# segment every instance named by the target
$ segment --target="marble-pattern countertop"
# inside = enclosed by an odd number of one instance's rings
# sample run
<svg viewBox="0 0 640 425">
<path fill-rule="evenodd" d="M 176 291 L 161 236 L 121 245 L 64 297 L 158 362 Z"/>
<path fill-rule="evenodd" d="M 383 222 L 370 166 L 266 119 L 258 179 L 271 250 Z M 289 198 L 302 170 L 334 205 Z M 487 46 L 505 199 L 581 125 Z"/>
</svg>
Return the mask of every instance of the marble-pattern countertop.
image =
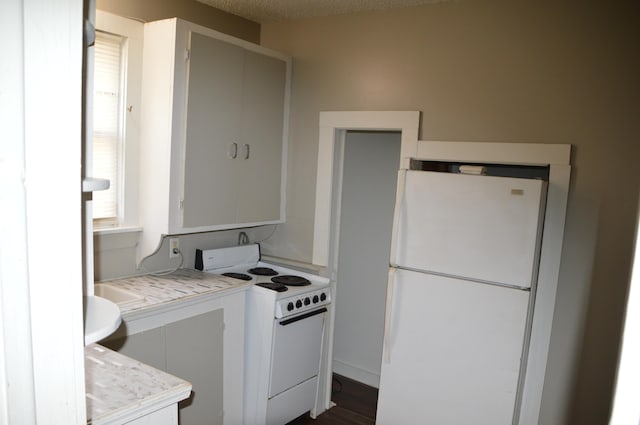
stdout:
<svg viewBox="0 0 640 425">
<path fill-rule="evenodd" d="M 188 397 L 191 390 L 191 384 L 185 381 L 96 344 L 85 346 L 85 375 L 88 424 L 108 425 L 130 421 L 142 412 L 152 413 L 151 408 L 158 409 Z M 118 304 L 123 319 L 139 314 L 143 314 L 198 298 L 206 299 L 245 290 L 251 283 L 223 276 L 190 269 L 180 269 L 168 275 L 147 275 L 96 282 L 120 288 L 140 296 L 140 299 Z"/>
<path fill-rule="evenodd" d="M 99 282 L 96 283 L 113 285 L 142 296 L 140 300 L 119 305 L 122 315 L 125 316 L 129 313 L 163 304 L 206 294 L 211 294 L 221 291 L 236 289 L 242 289 L 251 285 L 251 283 L 236 279 L 192 269 L 180 269 L 168 275 L 145 275 Z"/>
<path fill-rule="evenodd" d="M 143 414 L 152 412 L 184 399 L 188 397 L 191 391 L 191 384 L 186 381 L 96 344 L 92 344 L 85 347 L 85 372 L 87 423 L 92 425 L 128 422 Z"/>
</svg>

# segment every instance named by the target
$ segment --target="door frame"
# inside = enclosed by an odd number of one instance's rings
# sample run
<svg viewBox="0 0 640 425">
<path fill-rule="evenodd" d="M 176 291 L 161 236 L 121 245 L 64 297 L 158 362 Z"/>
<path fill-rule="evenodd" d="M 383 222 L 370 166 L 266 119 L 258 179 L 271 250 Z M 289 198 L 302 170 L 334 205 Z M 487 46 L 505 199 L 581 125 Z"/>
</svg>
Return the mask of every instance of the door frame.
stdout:
<svg viewBox="0 0 640 425">
<path fill-rule="evenodd" d="M 336 294 L 336 282 L 339 251 L 339 239 L 341 200 L 343 178 L 344 150 L 347 131 L 357 130 L 374 131 L 401 131 L 400 163 L 398 168 L 408 167 L 408 159 L 417 148 L 420 111 L 342 111 L 340 112 L 320 112 L 318 166 L 316 184 L 316 204 L 314 225 L 313 264 L 324 266 L 331 283 L 332 294 Z M 315 411 L 311 413 L 314 417 L 333 406 L 331 399 L 334 327 L 335 323 L 335 309 L 332 303 L 329 308 L 323 347 L 323 351 L 318 386 L 318 397 Z"/>
<path fill-rule="evenodd" d="M 0 5 L 0 43 L 9 60 L 0 68 L 0 119 L 4 133 L 0 154 L 0 202 L 2 218 L 0 245 L 0 397 L 0 423 L 54 423 L 84 425 L 86 421 L 84 361 L 82 231 L 81 198 L 83 17 L 85 12 L 83 0 L 53 2 L 42 0 L 10 0 Z"/>
<path fill-rule="evenodd" d="M 313 248 L 313 264 L 324 267 L 331 282 L 332 292 L 336 293 L 342 183 L 345 138 L 347 130 L 386 131 L 392 130 L 401 132 L 401 152 L 399 169 L 408 169 L 411 158 L 426 160 L 459 162 L 478 162 L 504 164 L 549 166 L 549 181 L 544 231 L 542 239 L 537 290 L 532 321 L 529 350 L 518 423 L 522 425 L 537 425 L 539 417 L 550 343 L 555 301 L 558 284 L 571 168 L 570 163 L 571 144 L 549 144 L 426 141 L 418 139 L 420 111 L 332 111 L 320 113 L 319 142 Z M 332 306 L 328 319 L 319 385 L 318 398 L 314 416 L 332 407 L 331 392 L 335 311 Z"/>
</svg>

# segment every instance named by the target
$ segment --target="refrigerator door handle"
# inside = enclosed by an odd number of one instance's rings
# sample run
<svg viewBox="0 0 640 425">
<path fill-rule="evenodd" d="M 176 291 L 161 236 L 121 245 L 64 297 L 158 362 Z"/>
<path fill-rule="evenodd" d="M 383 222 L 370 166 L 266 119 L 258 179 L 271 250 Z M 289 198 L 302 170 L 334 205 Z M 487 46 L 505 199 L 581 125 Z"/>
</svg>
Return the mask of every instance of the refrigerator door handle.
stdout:
<svg viewBox="0 0 640 425">
<path fill-rule="evenodd" d="M 400 217 L 404 210 L 403 205 L 405 201 L 405 185 L 407 170 L 401 168 L 398 172 L 396 196 L 396 204 L 395 202 L 392 230 L 392 234 L 390 252 L 390 265 L 393 267 L 398 265 L 396 248 L 397 250 L 397 242 L 401 235 L 399 235 L 400 230 L 399 225 Z"/>
<path fill-rule="evenodd" d="M 383 350 L 384 358 L 384 362 L 388 364 L 391 360 L 391 328 L 394 285 L 396 268 L 390 267 L 388 274 L 388 280 L 386 300 L 386 305 L 384 329 Z"/>
</svg>

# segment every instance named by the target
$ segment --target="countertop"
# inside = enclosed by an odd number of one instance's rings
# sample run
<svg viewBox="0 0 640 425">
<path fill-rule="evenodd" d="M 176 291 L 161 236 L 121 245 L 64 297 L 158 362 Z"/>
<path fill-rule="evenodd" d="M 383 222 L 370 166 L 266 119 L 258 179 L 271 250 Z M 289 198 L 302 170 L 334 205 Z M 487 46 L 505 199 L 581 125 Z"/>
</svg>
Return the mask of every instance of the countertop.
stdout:
<svg viewBox="0 0 640 425">
<path fill-rule="evenodd" d="M 96 344 L 92 344 L 85 347 L 85 374 L 87 417 L 87 423 L 97 425 L 101 424 L 124 423 L 182 400 L 188 397 L 191 391 L 191 384 L 186 381 Z"/>
<path fill-rule="evenodd" d="M 252 284 L 236 279 L 192 269 L 180 269 L 168 275 L 147 275 L 103 281 L 95 283 L 114 285 L 142 296 L 142 300 L 119 306 L 123 319 L 137 311 L 160 307 L 169 303 L 185 301 L 205 295 L 221 295 L 230 293 L 234 290 L 244 290 Z"/>
<path fill-rule="evenodd" d="M 244 325 L 244 292 L 252 283 L 192 269 L 181 269 L 168 275 L 146 275 L 96 282 L 96 284 L 106 284 L 140 295 L 140 299 L 119 304 L 123 325 L 110 337 L 119 337 L 153 328 L 230 304 L 229 316 L 225 334 L 238 336 L 242 342 Z M 95 344 L 85 347 L 86 364 L 85 371 L 88 423 L 105 425 L 125 422 L 120 419 L 125 414 L 130 414 L 133 409 L 144 409 L 143 405 L 167 394 L 182 385 L 188 385 L 189 390 L 183 398 L 187 397 L 191 388 L 189 383 L 103 347 Z M 234 346 L 234 341 L 225 344 L 225 350 L 243 351 Z M 230 359 L 229 371 L 236 371 Z M 239 318 L 233 316 L 237 310 Z"/>
</svg>

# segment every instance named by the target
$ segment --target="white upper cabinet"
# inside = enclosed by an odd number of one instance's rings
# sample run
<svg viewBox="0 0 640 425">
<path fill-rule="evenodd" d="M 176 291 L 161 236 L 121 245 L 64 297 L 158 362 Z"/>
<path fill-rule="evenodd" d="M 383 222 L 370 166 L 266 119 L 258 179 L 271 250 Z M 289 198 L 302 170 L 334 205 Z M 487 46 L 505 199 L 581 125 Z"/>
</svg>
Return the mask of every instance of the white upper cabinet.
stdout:
<svg viewBox="0 0 640 425">
<path fill-rule="evenodd" d="M 174 18 L 145 24 L 142 106 L 140 220 L 144 229 L 140 254 L 145 255 L 153 251 L 160 241 L 161 234 L 181 234 L 284 222 L 287 133 L 291 59 L 287 56 L 206 28 Z"/>
</svg>

